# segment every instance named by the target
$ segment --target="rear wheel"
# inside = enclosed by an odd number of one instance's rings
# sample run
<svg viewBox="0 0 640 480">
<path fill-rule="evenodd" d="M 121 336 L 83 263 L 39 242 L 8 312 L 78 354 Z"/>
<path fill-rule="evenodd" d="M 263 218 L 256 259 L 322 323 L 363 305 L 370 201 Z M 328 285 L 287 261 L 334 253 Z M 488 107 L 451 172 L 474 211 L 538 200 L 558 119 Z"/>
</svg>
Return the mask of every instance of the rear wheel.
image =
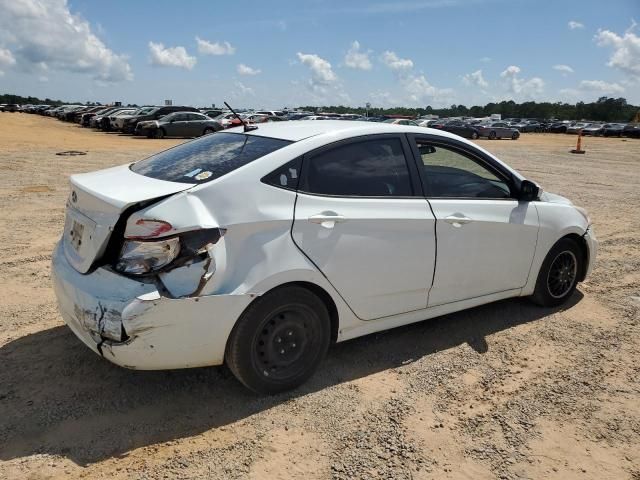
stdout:
<svg viewBox="0 0 640 480">
<path fill-rule="evenodd" d="M 165 133 L 164 129 L 160 128 L 159 128 L 155 130 L 154 134 L 154 138 L 160 139 L 164 138 L 165 134 Z"/>
<path fill-rule="evenodd" d="M 225 355 L 225 363 L 240 382 L 253 391 L 263 394 L 273 394 L 292 389 L 304 383 L 315 371 L 327 352 L 330 341 L 330 325 L 329 316 L 326 306 L 315 294 L 301 287 L 293 286 L 279 289 L 258 299 L 247 308 L 238 321 L 229 338 Z"/>
<path fill-rule="evenodd" d="M 203 132 L 203 135 L 208 135 L 206 134 L 214 133 L 214 130 L 211 128 L 205 128 Z"/>
<path fill-rule="evenodd" d="M 512 140 L 517 140 L 519 137 L 519 133 L 517 132 L 513 132 L 512 136 L 511 137 Z"/>
<path fill-rule="evenodd" d="M 478 133 L 474 131 L 471 135 L 471 139 L 475 140 L 479 138 L 479 137 Z"/>
<path fill-rule="evenodd" d="M 570 298 L 576 288 L 578 281 L 578 275 L 582 268 L 583 257 L 579 246 L 571 239 L 565 238 L 558 241 L 549 252 L 543 263 L 539 272 L 532 300 L 540 305 L 549 307 L 560 305 Z"/>
<path fill-rule="evenodd" d="M 496 138 L 496 133 L 495 131 L 491 131 L 489 134 L 488 138 L 491 140 L 497 139 Z"/>
</svg>

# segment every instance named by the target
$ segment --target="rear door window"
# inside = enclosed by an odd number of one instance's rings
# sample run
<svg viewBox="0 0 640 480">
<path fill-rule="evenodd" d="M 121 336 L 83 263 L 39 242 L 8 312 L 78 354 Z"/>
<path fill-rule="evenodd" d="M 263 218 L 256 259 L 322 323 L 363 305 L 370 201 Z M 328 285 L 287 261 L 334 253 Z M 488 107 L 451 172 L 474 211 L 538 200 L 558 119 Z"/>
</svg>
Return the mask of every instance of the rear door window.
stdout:
<svg viewBox="0 0 640 480">
<path fill-rule="evenodd" d="M 397 138 L 381 138 L 365 140 L 334 147 L 311 156 L 306 169 L 304 184 L 301 190 L 310 193 L 325 195 L 378 197 L 383 196 L 412 196 L 413 194 L 409 172 L 401 141 Z"/>
<path fill-rule="evenodd" d="M 253 135 L 230 133 L 215 133 L 177 146 L 135 163 L 131 166 L 131 170 L 142 175 L 161 180 L 185 183 L 202 183 L 216 179 L 236 169 L 292 143 L 291 141 L 270 138 Z"/>
</svg>

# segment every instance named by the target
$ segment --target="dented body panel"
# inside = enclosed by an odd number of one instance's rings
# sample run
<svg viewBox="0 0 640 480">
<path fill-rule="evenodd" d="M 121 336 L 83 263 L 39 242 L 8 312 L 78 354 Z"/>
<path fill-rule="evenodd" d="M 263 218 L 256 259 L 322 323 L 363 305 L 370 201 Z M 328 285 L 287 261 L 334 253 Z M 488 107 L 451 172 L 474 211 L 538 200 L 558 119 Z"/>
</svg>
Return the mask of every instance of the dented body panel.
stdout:
<svg viewBox="0 0 640 480">
<path fill-rule="evenodd" d="M 259 297 L 285 284 L 306 284 L 327 294 L 337 314 L 337 342 L 513 296 L 531 294 L 541 264 L 550 246 L 567 233 L 583 236 L 590 247 L 589 270 L 593 264 L 597 243 L 589 231 L 589 223 L 570 205 L 563 206 L 563 215 L 548 198 L 531 203 L 541 218 L 532 262 L 530 247 L 527 251 L 527 282 L 474 297 L 461 290 L 458 301 L 433 306 L 428 293 L 439 277 L 432 272 L 458 259 L 436 255 L 438 232 L 429 199 L 417 197 L 397 202 L 396 209 L 411 202 L 415 227 L 398 242 L 390 231 L 382 252 L 368 257 L 366 268 L 351 266 L 340 280 L 327 276 L 302 249 L 310 233 L 300 230 L 292 233 L 294 221 L 306 224 L 313 214 L 323 211 L 322 196 L 314 197 L 313 210 L 303 213 L 296 191 L 267 184 L 261 180 L 276 169 L 314 149 L 351 137 L 402 131 L 415 134 L 426 131 L 422 128 L 325 121 L 321 122 L 283 122 L 290 125 L 267 124 L 250 133 L 296 141 L 218 178 L 197 185 L 157 180 L 131 172 L 127 166 L 72 177 L 72 196 L 64 235 L 53 255 L 53 282 L 62 316 L 73 332 L 94 352 L 123 367 L 139 369 L 170 369 L 222 364 L 230 332 L 247 307 Z M 184 238 L 194 232 L 201 232 L 198 247 L 187 252 L 183 245 L 179 258 L 151 274 L 138 277 L 113 270 L 119 265 L 101 259 L 119 220 L 121 240 L 148 241 L 146 223 L 169 226 L 153 233 L 153 240 Z M 318 236 L 325 258 L 363 259 L 362 255 L 337 255 L 337 248 L 348 239 L 343 227 Z M 380 235 L 380 228 L 361 229 L 353 215 L 346 225 L 353 228 L 349 249 L 368 249 Z M 86 246 L 74 244 L 73 215 L 93 233 Z M 369 283 L 355 280 L 364 271 Z M 346 292 L 365 300 L 355 303 Z M 443 137 L 454 137 L 446 132 L 434 132 Z"/>
</svg>

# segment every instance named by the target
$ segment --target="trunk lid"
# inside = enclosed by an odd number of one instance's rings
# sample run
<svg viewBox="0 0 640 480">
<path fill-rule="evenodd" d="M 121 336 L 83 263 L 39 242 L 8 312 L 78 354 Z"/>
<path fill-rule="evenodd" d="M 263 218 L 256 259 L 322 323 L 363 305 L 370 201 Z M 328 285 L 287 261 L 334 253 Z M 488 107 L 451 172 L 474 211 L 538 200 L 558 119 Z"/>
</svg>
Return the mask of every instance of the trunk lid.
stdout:
<svg viewBox="0 0 640 480">
<path fill-rule="evenodd" d="M 104 253 L 111 235 L 122 213 L 128 208 L 138 203 L 159 198 L 189 189 L 194 184 L 164 181 L 144 176 L 131 171 L 128 164 L 95 172 L 74 175 L 70 177 L 71 191 L 67 204 L 63 241 L 65 256 L 73 267 L 81 273 L 87 273 L 95 260 L 99 259 Z"/>
</svg>

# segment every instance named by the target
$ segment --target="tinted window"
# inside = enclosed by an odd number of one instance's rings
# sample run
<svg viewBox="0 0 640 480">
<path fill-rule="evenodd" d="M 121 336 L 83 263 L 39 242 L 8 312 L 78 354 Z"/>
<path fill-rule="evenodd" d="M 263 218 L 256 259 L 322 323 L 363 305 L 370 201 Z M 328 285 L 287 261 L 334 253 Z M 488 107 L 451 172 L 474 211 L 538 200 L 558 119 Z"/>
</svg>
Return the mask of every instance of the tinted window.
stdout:
<svg viewBox="0 0 640 480">
<path fill-rule="evenodd" d="M 510 198 L 510 189 L 507 183 L 495 173 L 477 161 L 458 151 L 425 141 L 417 140 L 417 147 L 421 156 L 427 185 L 427 196 L 433 198 L 441 197 L 466 198 Z"/>
<path fill-rule="evenodd" d="M 229 133 L 216 133 L 182 144 L 135 163 L 131 167 L 132 171 L 150 177 L 162 180 L 187 183 L 201 183 L 218 178 L 236 169 L 291 143 L 290 141 L 249 135 Z"/>
<path fill-rule="evenodd" d="M 412 192 L 408 170 L 400 139 L 394 138 L 386 138 L 352 143 L 330 149 L 311 157 L 306 174 L 306 182 L 304 190 L 311 193 L 344 196 L 411 196 Z"/>
</svg>

